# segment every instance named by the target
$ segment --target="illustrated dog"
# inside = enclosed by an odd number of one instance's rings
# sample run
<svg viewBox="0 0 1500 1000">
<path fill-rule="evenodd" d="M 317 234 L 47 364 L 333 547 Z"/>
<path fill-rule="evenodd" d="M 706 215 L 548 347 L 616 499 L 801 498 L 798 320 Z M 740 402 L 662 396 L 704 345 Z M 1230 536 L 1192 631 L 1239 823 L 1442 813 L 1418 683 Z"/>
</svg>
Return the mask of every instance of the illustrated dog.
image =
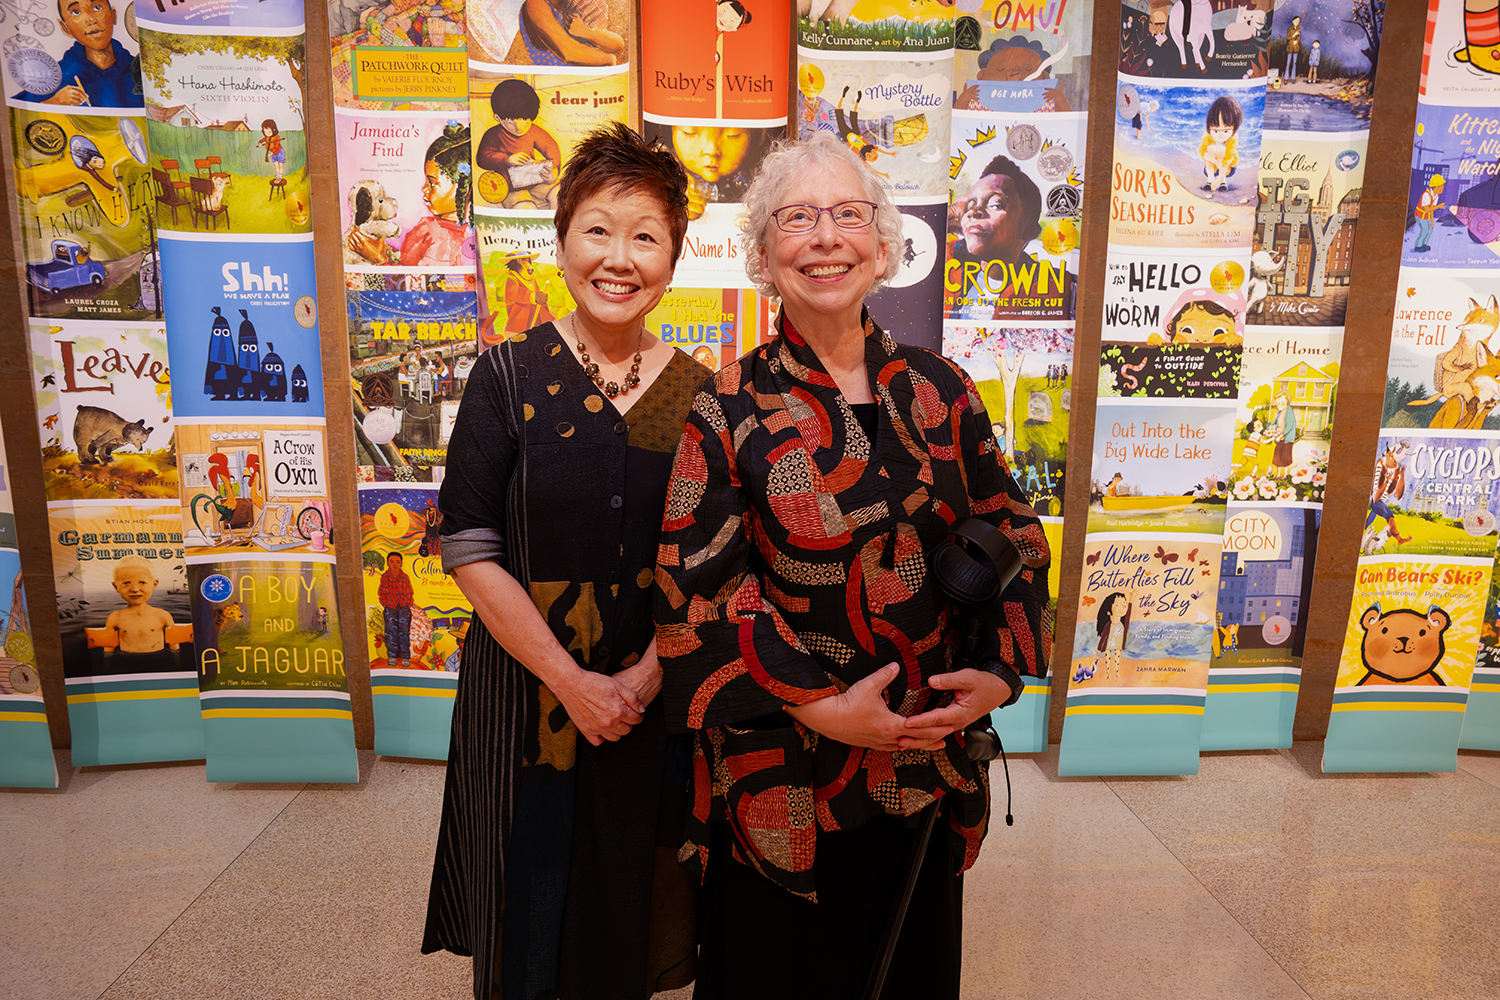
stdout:
<svg viewBox="0 0 1500 1000">
<path fill-rule="evenodd" d="M 400 226 L 394 222 L 398 209 L 396 200 L 387 194 L 382 184 L 371 180 L 360 180 L 351 185 L 348 197 L 352 221 L 349 229 L 345 231 L 345 263 L 352 264 L 369 263 L 348 248 L 348 236 L 357 230 L 375 241 L 394 236 L 400 231 Z"/>
</svg>

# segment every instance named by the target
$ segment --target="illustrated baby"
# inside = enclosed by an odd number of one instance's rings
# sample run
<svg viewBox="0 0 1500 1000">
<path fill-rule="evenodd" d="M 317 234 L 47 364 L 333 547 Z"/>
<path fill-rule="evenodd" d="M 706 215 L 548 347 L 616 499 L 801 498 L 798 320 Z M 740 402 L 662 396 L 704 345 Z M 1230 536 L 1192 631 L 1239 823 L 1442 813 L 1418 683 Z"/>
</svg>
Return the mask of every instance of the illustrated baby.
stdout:
<svg viewBox="0 0 1500 1000">
<path fill-rule="evenodd" d="M 148 653 L 160 651 L 166 646 L 166 628 L 174 624 L 172 618 L 166 611 L 150 606 L 149 602 L 158 582 L 148 561 L 140 556 L 126 556 L 116 563 L 113 576 L 113 587 L 128 606 L 124 609 L 115 611 L 107 617 L 105 627 L 117 630 L 120 651 L 128 653 Z M 174 643 L 170 647 L 175 650 L 179 646 Z"/>
</svg>

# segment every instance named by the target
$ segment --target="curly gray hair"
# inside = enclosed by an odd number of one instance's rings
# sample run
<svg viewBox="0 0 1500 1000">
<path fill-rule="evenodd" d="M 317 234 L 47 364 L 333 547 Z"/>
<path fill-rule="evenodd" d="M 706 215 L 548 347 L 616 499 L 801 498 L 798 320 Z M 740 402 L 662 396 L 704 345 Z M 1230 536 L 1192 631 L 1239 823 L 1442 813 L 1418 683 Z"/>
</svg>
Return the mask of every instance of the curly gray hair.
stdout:
<svg viewBox="0 0 1500 1000">
<path fill-rule="evenodd" d="M 904 245 L 902 216 L 877 178 L 854 152 L 830 133 L 819 130 L 811 139 L 801 142 L 779 141 L 763 159 L 744 200 L 744 212 L 739 221 L 739 241 L 747 277 L 761 294 L 779 299 L 779 289 L 762 274 L 761 257 L 772 222 L 772 213 L 782 206 L 787 191 L 797 180 L 826 171 L 835 163 L 845 164 L 860 178 L 868 200 L 876 204 L 875 228 L 878 240 L 886 249 L 885 273 L 876 277 L 869 291 L 878 290 L 893 279 L 901 267 Z"/>
</svg>

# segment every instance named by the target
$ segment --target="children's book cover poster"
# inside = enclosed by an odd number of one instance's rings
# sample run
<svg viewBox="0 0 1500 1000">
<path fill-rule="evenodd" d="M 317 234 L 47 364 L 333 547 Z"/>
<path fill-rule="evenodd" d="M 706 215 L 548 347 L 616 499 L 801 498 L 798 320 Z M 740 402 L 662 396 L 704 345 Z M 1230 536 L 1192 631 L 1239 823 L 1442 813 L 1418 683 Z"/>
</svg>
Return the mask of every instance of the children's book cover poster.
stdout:
<svg viewBox="0 0 1500 1000">
<path fill-rule="evenodd" d="M 929 58 L 919 55 L 898 59 L 841 58 L 838 53 L 800 50 L 795 112 L 799 139 L 806 140 L 819 131 L 831 133 L 863 159 L 894 198 L 948 199 L 948 191 L 941 165 L 949 150 L 952 58 Z"/>
<path fill-rule="evenodd" d="M 1484 619 L 1481 627 L 1478 665 L 1493 670 L 1500 668 L 1500 572 L 1495 572 L 1491 577 Z"/>
<path fill-rule="evenodd" d="M 1494 268 L 1500 261 L 1500 174 L 1496 173 L 1500 152 L 1500 118 L 1490 109 L 1419 104 L 1412 151 L 1412 170 L 1407 202 L 1407 219 L 1402 245 L 1402 265 L 1432 268 L 1469 267 Z"/>
<path fill-rule="evenodd" d="M 941 351 L 943 331 L 944 272 L 939 239 L 949 215 L 947 200 L 937 200 L 926 204 L 904 204 L 899 206 L 902 223 L 900 268 L 891 280 L 867 297 L 867 305 L 873 319 L 899 342 L 934 351 Z"/>
<path fill-rule="evenodd" d="M 1265 88 L 1259 81 L 1168 85 L 1142 79 L 1122 78 L 1116 90 L 1115 146 L 1111 182 L 1110 243 L 1135 246 L 1185 248 L 1237 248 L 1251 245 L 1257 197 L 1257 178 Z"/>
<path fill-rule="evenodd" d="M 641 79 L 643 109 L 651 115 L 704 121 L 725 119 L 782 123 L 786 118 L 790 22 L 784 5 L 745 4 L 735 0 L 683 4 L 667 0 L 641 0 L 640 13 L 642 28 Z"/>
<path fill-rule="evenodd" d="M 9 101 L 51 105 L 58 108 L 139 109 L 143 107 L 137 37 L 132 0 L 71 0 L 33 0 L 7 7 L 11 16 L 0 21 L 0 37 L 4 37 L 4 95 Z"/>
<path fill-rule="evenodd" d="M 161 242 L 165 271 L 173 277 L 166 287 L 166 300 L 172 320 L 167 329 L 172 360 L 179 374 L 173 412 L 182 417 L 261 416 L 322 417 L 324 408 L 317 312 L 314 246 L 313 242 L 206 242 L 166 238 Z"/>
<path fill-rule="evenodd" d="M 467 105 L 468 83 L 464 4 L 441 0 L 327 0 L 327 12 L 332 62 L 331 71 L 334 107 L 375 110 L 399 107 L 411 110 L 457 110 Z"/>
<path fill-rule="evenodd" d="M 1071 325 L 1047 327 L 974 328 L 963 325 L 946 328 L 942 354 L 963 367 L 978 388 L 1003 458 L 1039 515 L 1061 515 L 1068 450 L 1074 335 Z"/>
<path fill-rule="evenodd" d="M 1147 345 L 1105 342 L 1101 347 L 1100 396 L 1200 399 L 1235 399 L 1238 394 L 1241 349 L 1237 346 L 1177 344 Z"/>
<path fill-rule="evenodd" d="M 1367 131 L 1369 126 L 1385 11 L 1385 0 L 1345 0 L 1336 4 L 1320 0 L 1278 0 L 1268 51 L 1270 66 L 1266 112 L 1266 128 L 1284 131 L 1321 132 Z"/>
<path fill-rule="evenodd" d="M 1321 502 L 1324 496 L 1344 337 L 1342 332 L 1277 330 L 1252 335 L 1244 350 L 1241 368 L 1239 406 L 1235 423 L 1234 462 L 1231 496 L 1235 501 Z"/>
<path fill-rule="evenodd" d="M 1099 688 L 1175 688 L 1206 689 L 1213 634 L 1217 570 L 1220 552 L 1218 539 L 1153 538 L 1094 538 L 1086 541 L 1068 690 Z"/>
<path fill-rule="evenodd" d="M 171 415 L 171 387 L 166 338 L 162 325 L 58 321 L 31 323 L 32 372 L 42 448 L 45 495 L 48 501 L 89 500 L 177 500 L 178 476 Z"/>
<path fill-rule="evenodd" d="M 304 0 L 175 0 L 147 0 L 137 12 L 142 26 L 149 25 L 164 31 L 175 28 L 270 29 L 301 29 L 304 25 Z"/>
<path fill-rule="evenodd" d="M 11 108 L 14 179 L 30 313 L 37 317 L 141 320 L 161 317 L 156 235 L 159 213 L 149 168 L 144 117 L 92 113 L 82 108 L 67 112 Z"/>
<path fill-rule="evenodd" d="M 27 610 L 19 553 L 13 549 L 0 549 L 0 580 L 11 580 L 11 599 L 8 608 L 0 605 L 0 633 L 4 637 L 0 644 L 0 698 L 21 696 L 19 700 L 35 702 L 41 699 L 41 676 Z M 38 704 L 36 721 L 45 722 L 45 713 Z M 45 745 L 50 753 L 50 740 Z M 14 709 L 14 701 L 6 708 Z"/>
<path fill-rule="evenodd" d="M 944 247 L 944 317 L 950 320 L 1070 320 L 1074 317 L 1082 214 L 1085 121 L 1080 115 L 1018 116 L 954 112 L 950 166 L 949 210 Z"/>
<path fill-rule="evenodd" d="M 1321 514 L 1318 508 L 1231 501 L 1227 509 L 1218 575 L 1212 667 L 1298 667 L 1304 650 L 1308 608 Z"/>
<path fill-rule="evenodd" d="M 280 553 L 330 558 L 334 550 L 332 507 L 328 485 L 326 436 L 323 426 L 274 424 L 180 423 L 176 430 L 182 487 L 179 516 L 188 555 L 195 562 L 246 554 Z"/>
<path fill-rule="evenodd" d="M 556 235 L 551 218 L 501 217 L 475 215 L 476 233 L 486 296 L 485 316 L 479 331 L 482 348 L 492 346 L 571 311 L 573 301 L 556 261 Z"/>
<path fill-rule="evenodd" d="M 1089 531 L 1147 531 L 1155 533 L 1184 532 L 1221 536 L 1230 473 L 1235 407 L 1234 401 L 1101 399 L 1097 405 L 1091 477 Z"/>
<path fill-rule="evenodd" d="M 161 227 L 186 232 L 298 234 L 311 233 L 310 170 L 307 164 L 305 50 L 301 36 L 215 35 L 144 31 L 142 71 L 145 84 L 151 166 Z"/>
<path fill-rule="evenodd" d="M 799 47 L 836 52 L 851 51 L 921 53 L 954 49 L 954 7 L 940 0 L 797 0 L 797 42 Z M 1058 8 L 1051 5 L 1046 6 L 1045 15 Z M 721 1 L 718 5 L 721 10 L 727 5 Z"/>
<path fill-rule="evenodd" d="M 1399 275 L 1382 426 L 1391 429 L 1416 428 L 1475 430 L 1500 430 L 1500 417 L 1491 415 L 1500 402 L 1500 343 L 1493 338 L 1500 325 L 1500 306 L 1495 298 L 1493 273 L 1402 268 Z"/>
<path fill-rule="evenodd" d="M 465 7 L 469 57 L 472 61 L 507 66 L 564 66 L 597 67 L 624 66 L 628 64 L 634 9 L 629 0 L 605 0 L 585 5 L 556 0 L 471 0 Z"/>
<path fill-rule="evenodd" d="M 1428 5 L 1427 37 L 1420 94 L 1425 100 L 1435 104 L 1460 105 L 1478 108 L 1493 108 L 1500 89 L 1500 48 L 1495 44 L 1500 38 L 1500 10 L 1485 0 L 1435 0 Z"/>
<path fill-rule="evenodd" d="M 955 21 L 954 109 L 1009 113 L 1086 112 L 1092 35 L 1090 4 L 1025 4 L 1002 0 L 971 0 L 960 9 Z"/>
<path fill-rule="evenodd" d="M 334 563 L 242 560 L 190 565 L 187 571 L 190 592 L 198 598 L 193 603 L 193 628 L 199 640 L 197 670 L 200 690 L 347 691 L 347 683 L 339 620 Z"/>
<path fill-rule="evenodd" d="M 1253 253 L 1250 258 L 1248 323 L 1266 326 L 1343 327 L 1353 268 L 1353 250 L 1359 215 L 1368 135 L 1360 133 L 1325 136 L 1267 131 L 1263 140 L 1259 178 L 1260 193 Z"/>
<path fill-rule="evenodd" d="M 1187 79 L 1264 79 L 1269 69 L 1266 49 L 1272 34 L 1274 0 L 1248 0 L 1244 3 L 1225 4 L 1202 0 L 1127 0 L 1122 4 L 1119 71 L 1127 75 Z M 1274 19 L 1279 23 L 1282 16 L 1278 11 Z"/>
<path fill-rule="evenodd" d="M 1386 433 L 1379 438 L 1370 487 L 1370 500 L 1360 547 L 1361 555 L 1392 554 L 1457 556 L 1491 558 L 1495 553 L 1497 516 L 1500 512 L 1500 443 L 1492 434 L 1442 435 Z"/>
<path fill-rule="evenodd" d="M 753 347 L 756 322 L 757 293 L 728 288 L 677 288 L 667 292 L 645 319 L 646 328 L 664 342 L 674 345 L 711 370 L 718 370 L 723 363 L 733 360 Z"/>
<path fill-rule="evenodd" d="M 184 557 L 180 509 L 176 503 L 118 503 L 85 501 L 49 504 L 49 526 L 65 676 L 72 677 L 193 671 L 194 638 Z"/>
<path fill-rule="evenodd" d="M 1151 346 L 1217 345 L 1236 346 L 1243 341 L 1247 274 L 1242 253 L 1229 254 L 1225 251 L 1181 251 L 1174 253 L 1132 252 L 1112 252 L 1107 259 L 1103 297 L 1104 323 L 1101 336 L 1109 343 L 1139 343 Z"/>
<path fill-rule="evenodd" d="M 440 528 L 442 516 L 437 507 L 437 487 L 392 488 L 367 486 L 360 490 L 363 573 L 370 668 L 412 669 L 457 672 L 473 611 L 457 584 L 442 569 Z"/>
<path fill-rule="evenodd" d="M 351 354 L 351 378 L 356 435 L 356 465 L 438 467 L 445 463 L 446 445 L 467 381 L 477 359 L 476 292 L 351 291 L 347 293 Z"/>
<path fill-rule="evenodd" d="M 467 120 L 418 112 L 334 111 L 343 238 L 343 264 L 347 269 L 373 266 L 412 269 L 472 269 L 476 254 L 470 220 L 473 198 L 470 132 Z"/>
<path fill-rule="evenodd" d="M 1488 594 L 1493 560 L 1408 556 L 1380 556 L 1360 560 L 1355 575 L 1354 596 L 1335 685 L 1337 689 L 1391 686 L 1468 688 L 1472 677 Z"/>
<path fill-rule="evenodd" d="M 762 128 L 712 122 L 646 119 L 642 134 L 670 149 L 688 174 L 688 231 L 673 280 L 688 287 L 745 287 L 749 284 L 739 243 L 738 220 L 742 213 L 743 198 L 761 162 L 776 141 L 786 138 L 785 124 Z"/>
<path fill-rule="evenodd" d="M 576 146 L 590 131 L 611 121 L 626 121 L 629 73 L 611 71 L 585 75 L 508 75 L 472 74 L 470 84 L 475 208 L 491 212 L 537 211 L 550 216 L 556 208 L 559 179 Z"/>
</svg>

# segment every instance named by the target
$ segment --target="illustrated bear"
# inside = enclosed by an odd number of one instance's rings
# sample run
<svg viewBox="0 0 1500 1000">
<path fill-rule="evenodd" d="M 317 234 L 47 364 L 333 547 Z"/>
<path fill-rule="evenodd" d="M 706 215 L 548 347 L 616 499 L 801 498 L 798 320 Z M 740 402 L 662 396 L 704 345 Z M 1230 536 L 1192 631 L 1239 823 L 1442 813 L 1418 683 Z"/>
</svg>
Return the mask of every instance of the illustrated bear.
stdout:
<svg viewBox="0 0 1500 1000">
<path fill-rule="evenodd" d="M 111 462 L 114 449 L 127 446 L 143 451 L 153 429 L 144 425 L 144 419 L 129 423 L 114 412 L 103 408 L 85 405 L 78 408 L 73 430 L 74 440 L 81 465 L 107 463 Z"/>
<path fill-rule="evenodd" d="M 1433 606 L 1425 616 L 1411 609 L 1398 609 L 1383 613 L 1378 603 L 1365 610 L 1360 620 L 1364 635 L 1361 647 L 1362 662 L 1366 672 L 1356 685 L 1387 685 L 1410 684 L 1447 686 L 1435 670 L 1445 654 L 1444 634 L 1450 624 L 1450 616 L 1441 608 Z"/>
</svg>

